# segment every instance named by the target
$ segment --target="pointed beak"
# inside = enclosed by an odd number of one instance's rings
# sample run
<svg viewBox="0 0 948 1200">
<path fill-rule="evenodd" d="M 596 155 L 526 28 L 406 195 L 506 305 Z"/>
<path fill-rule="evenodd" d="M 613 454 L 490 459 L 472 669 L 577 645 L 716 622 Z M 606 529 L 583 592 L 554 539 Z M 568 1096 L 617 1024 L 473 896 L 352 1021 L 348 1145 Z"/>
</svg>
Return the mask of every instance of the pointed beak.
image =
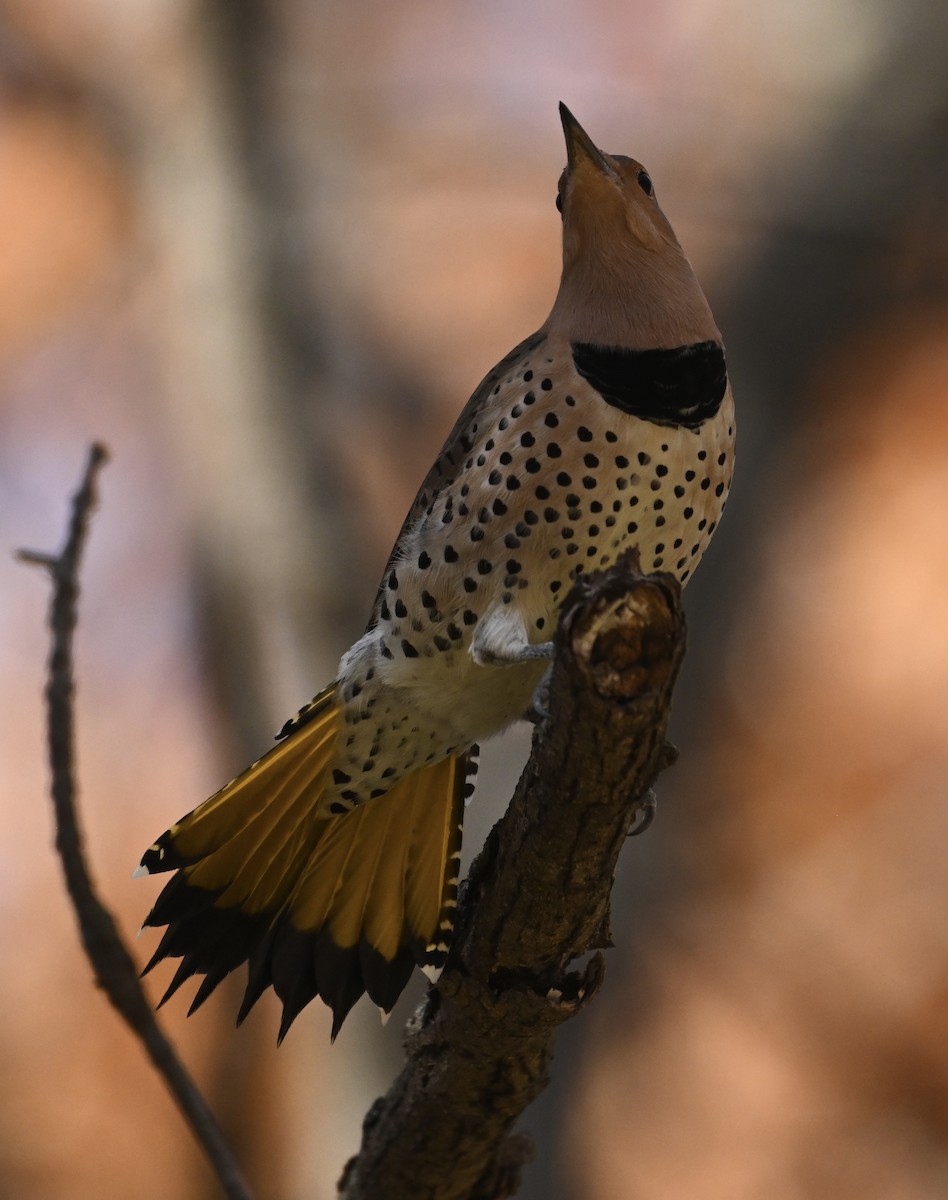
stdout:
<svg viewBox="0 0 948 1200">
<path fill-rule="evenodd" d="M 586 162 L 603 174 L 614 177 L 616 173 L 603 154 L 595 145 L 564 103 L 560 102 L 559 110 L 565 136 L 568 159 L 568 172 L 573 173 L 581 163 Z"/>
</svg>

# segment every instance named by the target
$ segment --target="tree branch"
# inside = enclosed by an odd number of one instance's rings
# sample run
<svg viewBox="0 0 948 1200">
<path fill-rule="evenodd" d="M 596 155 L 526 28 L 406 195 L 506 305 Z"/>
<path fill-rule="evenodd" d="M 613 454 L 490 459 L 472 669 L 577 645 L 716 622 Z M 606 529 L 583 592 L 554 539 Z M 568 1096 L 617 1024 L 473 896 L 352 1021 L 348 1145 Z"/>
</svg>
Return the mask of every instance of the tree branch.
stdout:
<svg viewBox="0 0 948 1200">
<path fill-rule="evenodd" d="M 207 1155 L 228 1200 L 250 1200 L 250 1194 L 212 1113 L 171 1045 L 160 1029 L 139 982 L 137 968 L 122 940 L 112 915 L 98 898 L 86 863 L 75 800 L 72 637 L 77 621 L 80 562 L 95 501 L 97 474 L 109 457 L 104 445 L 92 445 L 80 489 L 75 495 L 65 544 L 59 555 L 23 550 L 17 554 L 21 560 L 48 569 L 54 586 L 50 612 L 51 647 L 46 692 L 48 715 L 48 742 L 56 832 L 56 847 L 62 863 L 67 890 L 78 920 L 81 939 L 98 984 L 138 1038 L 171 1091 L 186 1120 Z"/>
<path fill-rule="evenodd" d="M 684 653 L 685 629 L 677 581 L 665 574 L 643 576 L 632 554 L 607 572 L 581 579 L 567 599 L 560 624 L 550 690 L 550 717 L 535 734 L 533 753 L 509 807 L 471 869 L 461 898 L 455 944 L 438 989 L 432 989 L 408 1033 L 408 1061 L 387 1095 L 369 1110 L 360 1154 L 349 1162 L 339 1186 L 343 1200 L 421 1200 L 498 1200 L 514 1193 L 531 1150 L 525 1138 L 508 1136 L 515 1121 L 545 1085 L 557 1026 L 586 1006 L 602 982 L 604 962 L 598 950 L 610 946 L 609 897 L 619 852 L 656 776 L 675 756 L 665 737 L 672 691 Z M 597 950 L 581 971 L 568 971 L 569 963 Z"/>
</svg>

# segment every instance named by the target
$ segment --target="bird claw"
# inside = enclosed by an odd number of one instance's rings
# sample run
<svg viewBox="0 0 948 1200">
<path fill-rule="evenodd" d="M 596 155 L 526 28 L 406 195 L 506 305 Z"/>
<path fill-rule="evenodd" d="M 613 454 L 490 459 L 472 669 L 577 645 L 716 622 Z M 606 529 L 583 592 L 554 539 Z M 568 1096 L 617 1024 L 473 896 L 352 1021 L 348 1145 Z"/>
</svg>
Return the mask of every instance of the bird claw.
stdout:
<svg viewBox="0 0 948 1200">
<path fill-rule="evenodd" d="M 650 788 L 636 809 L 631 826 L 628 831 L 628 836 L 639 836 L 647 831 L 653 823 L 657 810 L 657 797 L 654 790 Z"/>
<path fill-rule="evenodd" d="M 534 691 L 530 707 L 524 715 L 524 719 L 537 726 L 550 718 L 549 706 L 550 686 L 552 674 L 552 662 Z"/>
</svg>

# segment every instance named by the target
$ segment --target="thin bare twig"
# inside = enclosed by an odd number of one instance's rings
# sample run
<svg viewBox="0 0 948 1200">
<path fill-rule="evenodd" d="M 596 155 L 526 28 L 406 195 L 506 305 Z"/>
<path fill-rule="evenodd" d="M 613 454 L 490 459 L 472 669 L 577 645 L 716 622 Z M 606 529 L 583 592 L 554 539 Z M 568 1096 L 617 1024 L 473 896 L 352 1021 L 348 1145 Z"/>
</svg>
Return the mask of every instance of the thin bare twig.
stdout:
<svg viewBox="0 0 948 1200">
<path fill-rule="evenodd" d="M 81 939 L 99 985 L 140 1041 L 169 1088 L 197 1140 L 204 1149 L 228 1200 L 250 1200 L 250 1193 L 213 1114 L 171 1044 L 161 1030 L 140 985 L 137 968 L 118 931 L 114 918 L 98 897 L 86 862 L 76 805 L 74 774 L 74 745 L 72 636 L 77 622 L 80 562 L 96 497 L 96 477 L 109 456 L 103 444 L 92 445 L 82 482 L 73 500 L 72 513 L 64 547 L 58 555 L 28 550 L 18 551 L 19 560 L 44 567 L 52 575 L 53 591 L 49 620 L 51 644 L 46 691 L 48 719 L 48 746 L 52 777 L 51 789 L 56 823 L 56 847 L 62 863 L 67 890 L 78 920 Z"/>
</svg>

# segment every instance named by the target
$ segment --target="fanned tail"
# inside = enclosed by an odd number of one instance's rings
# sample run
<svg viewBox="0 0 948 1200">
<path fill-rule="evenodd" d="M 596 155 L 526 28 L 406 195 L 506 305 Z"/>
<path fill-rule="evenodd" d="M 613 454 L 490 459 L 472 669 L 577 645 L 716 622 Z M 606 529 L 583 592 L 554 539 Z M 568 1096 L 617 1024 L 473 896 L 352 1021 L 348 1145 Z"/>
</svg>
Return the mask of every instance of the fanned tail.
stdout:
<svg viewBox="0 0 948 1200">
<path fill-rule="evenodd" d="M 453 756 L 405 776 L 389 792 L 338 816 L 325 815 L 325 785 L 342 719 L 333 686 L 320 695 L 287 728 L 286 739 L 159 838 L 142 858 L 141 873 L 175 872 L 143 924 L 167 927 L 145 973 L 165 958 L 181 958 L 162 1004 L 191 976 L 204 975 L 191 1007 L 192 1013 L 230 972 L 246 960 L 250 974 L 237 1022 L 242 1021 L 261 994 L 272 985 L 283 1003 L 280 1041 L 302 1008 L 319 995 L 333 1011 L 333 1038 L 356 1000 L 365 992 L 384 1012 L 390 1012 L 416 964 L 428 969 L 443 966 L 453 925 L 468 755 Z"/>
</svg>

